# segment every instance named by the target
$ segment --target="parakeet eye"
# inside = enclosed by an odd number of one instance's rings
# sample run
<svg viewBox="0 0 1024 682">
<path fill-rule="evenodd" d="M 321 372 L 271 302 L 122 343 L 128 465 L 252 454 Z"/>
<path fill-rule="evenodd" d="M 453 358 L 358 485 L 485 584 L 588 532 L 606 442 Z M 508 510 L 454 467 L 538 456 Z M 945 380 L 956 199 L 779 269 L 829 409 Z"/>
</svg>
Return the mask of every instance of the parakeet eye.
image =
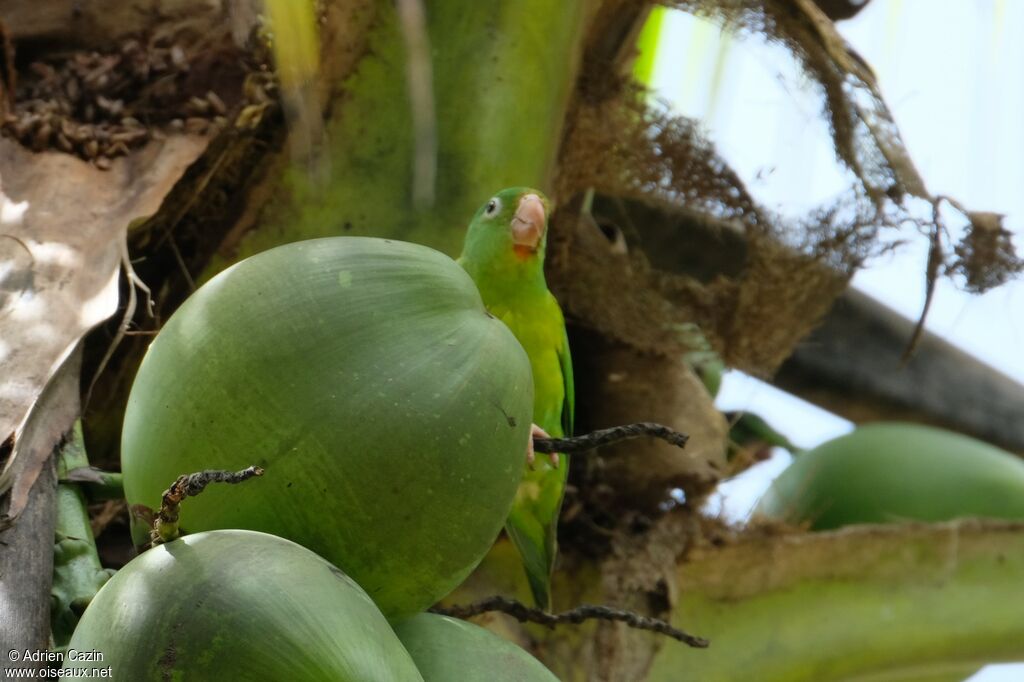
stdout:
<svg viewBox="0 0 1024 682">
<path fill-rule="evenodd" d="M 496 198 L 492 198 L 488 203 L 486 207 L 484 212 L 486 217 L 493 217 L 498 214 L 500 210 L 501 204 L 500 200 Z"/>
</svg>

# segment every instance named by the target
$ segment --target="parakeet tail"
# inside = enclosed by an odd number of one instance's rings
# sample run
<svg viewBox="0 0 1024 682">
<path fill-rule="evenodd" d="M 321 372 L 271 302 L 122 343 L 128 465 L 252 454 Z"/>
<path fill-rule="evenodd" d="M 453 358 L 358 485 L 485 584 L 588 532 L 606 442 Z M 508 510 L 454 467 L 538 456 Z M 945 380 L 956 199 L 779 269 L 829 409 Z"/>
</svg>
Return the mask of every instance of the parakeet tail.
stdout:
<svg viewBox="0 0 1024 682">
<path fill-rule="evenodd" d="M 547 611 L 551 610 L 551 592 L 550 587 L 553 565 L 556 552 L 556 543 L 553 530 L 545 529 L 540 522 L 525 510 L 514 508 L 506 523 L 506 531 L 519 552 L 522 560 L 535 605 Z"/>
</svg>

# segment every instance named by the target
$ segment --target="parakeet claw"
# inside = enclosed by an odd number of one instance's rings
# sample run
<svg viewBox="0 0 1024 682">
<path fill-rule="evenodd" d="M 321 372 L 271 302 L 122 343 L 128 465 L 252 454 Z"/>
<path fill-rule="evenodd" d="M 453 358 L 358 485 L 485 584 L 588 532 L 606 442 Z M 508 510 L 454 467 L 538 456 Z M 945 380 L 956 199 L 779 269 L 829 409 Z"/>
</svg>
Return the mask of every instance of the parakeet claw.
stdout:
<svg viewBox="0 0 1024 682">
<path fill-rule="evenodd" d="M 541 428 L 535 424 L 531 424 L 531 433 L 528 441 L 526 459 L 528 464 L 532 469 L 535 459 L 535 454 L 533 442 L 534 438 L 550 438 L 550 435 L 548 434 Z M 557 455 L 554 454 L 556 466 L 557 466 Z"/>
</svg>

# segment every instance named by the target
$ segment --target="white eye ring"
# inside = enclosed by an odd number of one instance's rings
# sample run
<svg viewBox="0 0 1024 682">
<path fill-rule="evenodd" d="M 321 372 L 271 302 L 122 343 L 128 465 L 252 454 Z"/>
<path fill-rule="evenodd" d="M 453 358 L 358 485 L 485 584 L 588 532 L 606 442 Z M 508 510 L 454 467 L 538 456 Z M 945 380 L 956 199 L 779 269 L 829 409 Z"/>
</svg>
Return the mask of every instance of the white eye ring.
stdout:
<svg viewBox="0 0 1024 682">
<path fill-rule="evenodd" d="M 497 197 L 493 197 L 488 203 L 483 214 L 487 217 L 493 217 L 498 214 L 501 209 L 501 201 Z"/>
</svg>

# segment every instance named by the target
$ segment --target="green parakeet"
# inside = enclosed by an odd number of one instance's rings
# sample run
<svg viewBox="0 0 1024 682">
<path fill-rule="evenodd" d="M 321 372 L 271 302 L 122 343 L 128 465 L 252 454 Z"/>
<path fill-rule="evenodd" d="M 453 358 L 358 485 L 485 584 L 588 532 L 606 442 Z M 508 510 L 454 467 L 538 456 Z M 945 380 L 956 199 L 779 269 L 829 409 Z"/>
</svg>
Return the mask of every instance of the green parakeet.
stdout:
<svg viewBox="0 0 1024 682">
<path fill-rule="evenodd" d="M 547 198 L 537 190 L 520 187 L 502 190 L 479 208 L 469 225 L 460 262 L 475 282 L 489 311 L 509 327 L 528 354 L 532 365 L 535 394 L 533 422 L 553 437 L 571 435 L 573 414 L 573 382 L 570 355 L 562 311 L 547 287 L 543 270 L 549 205 Z M 557 522 L 567 478 L 568 462 L 564 455 L 553 455 L 551 463 L 540 457 L 526 472 L 506 525 L 507 532 L 520 553 L 535 601 L 541 608 L 550 609 L 550 582 L 557 549 Z"/>
</svg>

